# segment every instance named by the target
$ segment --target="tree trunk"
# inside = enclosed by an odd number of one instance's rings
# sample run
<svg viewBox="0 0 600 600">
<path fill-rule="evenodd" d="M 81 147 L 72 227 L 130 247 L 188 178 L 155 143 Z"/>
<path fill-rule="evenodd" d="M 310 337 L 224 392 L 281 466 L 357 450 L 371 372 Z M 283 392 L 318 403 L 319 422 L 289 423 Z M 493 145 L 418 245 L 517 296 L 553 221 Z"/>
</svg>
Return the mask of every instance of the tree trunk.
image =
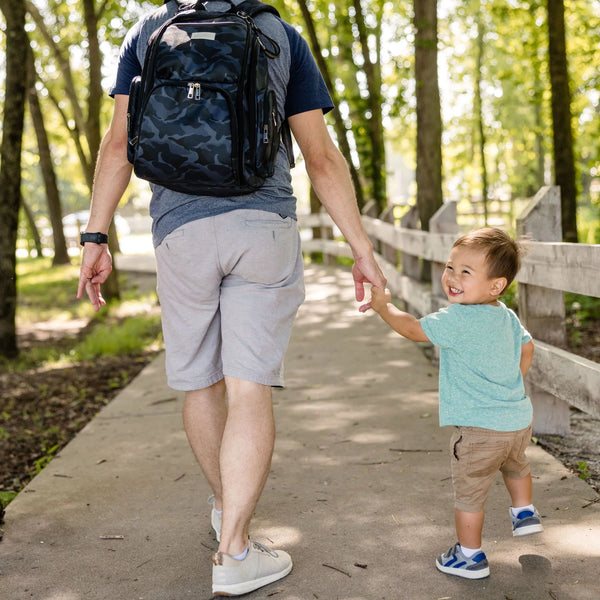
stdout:
<svg viewBox="0 0 600 600">
<path fill-rule="evenodd" d="M 377 62 L 372 62 L 368 40 L 368 36 L 360 0 L 352 0 L 356 15 L 356 22 L 361 45 L 364 64 L 364 70 L 367 81 L 367 86 L 369 91 L 368 102 L 370 117 L 367 121 L 372 151 L 371 164 L 371 174 L 373 198 L 378 208 L 378 214 L 382 213 L 387 205 L 386 172 L 386 165 L 383 121 L 382 114 L 383 98 L 381 90 L 382 85 L 379 47 L 377 49 Z M 380 36 L 378 35 L 378 47 Z"/>
<path fill-rule="evenodd" d="M 16 247 L 18 220 L 21 197 L 20 193 L 21 177 L 21 155 L 24 115 L 26 96 L 26 82 L 23 76 L 23 69 L 27 62 L 28 39 L 25 30 L 25 10 L 22 0 L 0 0 L 0 7 L 6 20 L 6 51 L 5 55 L 6 69 L 4 111 L 2 130 L 2 141 L 0 145 L 0 356 L 13 357 L 18 353 L 16 334 Z"/>
<path fill-rule="evenodd" d="M 475 76 L 475 115 L 478 123 L 480 167 L 481 169 L 481 190 L 484 220 L 484 225 L 488 226 L 488 177 L 485 156 L 485 143 L 486 143 L 482 102 L 482 94 L 481 87 L 483 62 L 484 44 L 484 26 L 482 22 L 481 10 L 478 10 L 477 35 L 477 66 Z"/>
<path fill-rule="evenodd" d="M 560 187 L 561 195 L 562 233 L 565 242 L 577 242 L 577 219 L 576 215 L 577 199 L 575 166 L 573 152 L 573 146 L 571 104 L 565 37 L 564 0 L 547 0 L 548 12 L 549 56 L 549 66 L 552 95 L 551 99 L 553 127 L 555 183 Z"/>
<path fill-rule="evenodd" d="M 40 167 L 45 187 L 48 209 L 48 213 L 52 229 L 54 250 L 53 265 L 66 264 L 70 263 L 62 222 L 62 211 L 59 192 L 51 154 L 50 146 L 41 108 L 35 85 L 36 76 L 33 53 L 30 46 L 28 46 L 28 102 L 31 116 L 38 144 Z"/>
<path fill-rule="evenodd" d="M 365 203 L 364 194 L 358 173 L 352 161 L 350 148 L 347 137 L 347 133 L 345 125 L 339 109 L 339 101 L 333 85 L 327 64 L 323 58 L 320 44 L 317 37 L 312 17 L 304 0 L 297 0 L 300 7 L 307 30 L 308 35 L 313 54 L 326 85 L 334 103 L 333 113 L 335 130 L 339 147 L 348 164 L 355 191 L 359 208 L 362 209 Z"/>
<path fill-rule="evenodd" d="M 43 257 L 43 249 L 40 235 L 36 225 L 34 215 L 28 205 L 22 197 L 21 200 L 21 205 L 24 214 L 27 221 L 33 243 L 35 247 L 37 257 Z"/>
<path fill-rule="evenodd" d="M 416 167 L 417 205 L 420 217 L 422 230 L 428 231 L 430 219 L 442 204 L 443 200 L 442 192 L 441 117 L 437 67 L 437 0 L 414 0 L 415 48 L 416 109 L 417 117 L 417 152 Z"/>
</svg>

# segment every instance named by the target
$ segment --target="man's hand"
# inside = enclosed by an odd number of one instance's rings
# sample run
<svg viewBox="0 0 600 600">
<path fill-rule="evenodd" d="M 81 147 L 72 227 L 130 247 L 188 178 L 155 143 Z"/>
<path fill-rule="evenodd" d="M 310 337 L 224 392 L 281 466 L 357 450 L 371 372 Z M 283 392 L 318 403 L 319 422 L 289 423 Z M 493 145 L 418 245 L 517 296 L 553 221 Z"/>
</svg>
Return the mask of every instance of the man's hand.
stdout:
<svg viewBox="0 0 600 600">
<path fill-rule="evenodd" d="M 364 286 L 365 282 L 379 288 L 384 289 L 387 281 L 380 268 L 376 262 L 372 253 L 369 257 L 363 258 L 362 257 L 356 258 L 352 270 L 355 287 L 355 297 L 358 302 L 363 302 L 365 295 Z M 371 303 L 367 302 L 359 307 L 359 312 L 365 312 L 371 307 Z"/>
<path fill-rule="evenodd" d="M 101 294 L 100 286 L 107 278 L 112 270 L 112 259 L 109 251 L 106 245 L 100 245 L 91 243 L 87 243 L 84 247 L 83 251 L 79 282 L 77 293 L 77 298 L 82 298 L 84 291 L 85 290 L 96 312 L 101 307 L 107 304 Z"/>
</svg>

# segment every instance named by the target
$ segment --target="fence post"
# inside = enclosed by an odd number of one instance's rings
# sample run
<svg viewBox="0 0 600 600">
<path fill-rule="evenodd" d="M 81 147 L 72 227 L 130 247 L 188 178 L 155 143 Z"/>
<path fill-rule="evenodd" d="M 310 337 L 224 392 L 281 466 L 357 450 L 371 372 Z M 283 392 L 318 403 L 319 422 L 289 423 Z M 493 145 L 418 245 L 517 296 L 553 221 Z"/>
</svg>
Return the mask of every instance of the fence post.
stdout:
<svg viewBox="0 0 600 600">
<path fill-rule="evenodd" d="M 402 251 L 401 262 L 402 274 L 417 281 L 421 281 L 421 269 L 420 258 L 417 256 L 409 255 Z M 412 205 L 400 220 L 400 224 L 401 228 L 412 229 L 419 229 L 419 224 L 420 222 L 418 209 L 416 205 Z"/>
<path fill-rule="evenodd" d="M 380 252 L 384 259 L 391 264 L 397 267 L 399 262 L 399 253 L 397 249 L 388 244 L 381 242 L 380 245 Z M 395 205 L 390 205 L 382 212 L 379 218 L 381 221 L 395 225 L 394 211 Z"/>
<path fill-rule="evenodd" d="M 447 233 L 458 234 L 459 230 L 457 222 L 457 203 L 452 201 L 443 204 L 430 219 L 429 224 L 429 230 L 433 233 Z M 441 283 L 441 278 L 446 264 L 431 262 L 432 294 L 446 299 Z"/>
<path fill-rule="evenodd" d="M 565 309 L 563 292 L 528 284 L 518 284 L 518 303 L 519 315 L 524 325 L 535 339 L 546 342 L 554 346 L 564 347 L 566 337 L 565 330 Z M 541 188 L 517 220 L 517 238 L 530 238 L 539 242 L 562 242 L 560 191 L 558 185 Z M 537 433 L 568 434 L 570 430 L 570 413 L 569 404 L 529 382 L 525 379 L 526 390 L 532 401 L 534 409 L 533 430 Z"/>
</svg>

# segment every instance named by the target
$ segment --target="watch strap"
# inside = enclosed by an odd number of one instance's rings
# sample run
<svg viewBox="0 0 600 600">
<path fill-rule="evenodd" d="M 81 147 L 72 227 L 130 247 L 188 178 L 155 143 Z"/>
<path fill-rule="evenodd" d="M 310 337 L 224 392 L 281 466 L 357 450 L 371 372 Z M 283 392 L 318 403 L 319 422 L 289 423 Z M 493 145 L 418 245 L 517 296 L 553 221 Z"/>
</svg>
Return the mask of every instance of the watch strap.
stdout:
<svg viewBox="0 0 600 600">
<path fill-rule="evenodd" d="M 80 245 L 84 246 L 86 242 L 89 242 L 97 244 L 108 244 L 108 235 L 100 232 L 91 233 L 89 232 L 80 232 Z"/>
</svg>

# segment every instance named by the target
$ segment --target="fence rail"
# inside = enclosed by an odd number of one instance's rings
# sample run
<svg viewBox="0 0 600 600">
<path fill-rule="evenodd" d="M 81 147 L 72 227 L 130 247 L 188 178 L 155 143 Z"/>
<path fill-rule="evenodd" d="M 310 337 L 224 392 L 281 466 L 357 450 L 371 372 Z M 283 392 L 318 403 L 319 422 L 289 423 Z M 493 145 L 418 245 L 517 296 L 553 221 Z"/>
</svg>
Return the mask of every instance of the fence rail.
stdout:
<svg viewBox="0 0 600 600">
<path fill-rule="evenodd" d="M 560 195 L 558 187 L 545 187 L 540 190 L 517 220 L 518 237 L 529 239 L 522 267 L 517 277 L 520 318 L 534 337 L 536 350 L 532 367 L 526 379 L 526 387 L 534 405 L 534 432 L 564 434 L 569 432 L 569 405 L 600 419 L 600 364 L 564 350 L 565 334 L 564 292 L 600 297 L 600 245 L 569 244 L 560 242 Z M 430 222 L 430 232 L 414 229 L 419 218 L 414 207 L 398 224 L 390 223 L 391 211 L 378 218 L 362 215 L 363 224 L 379 255 L 379 262 L 388 280 L 388 286 L 393 295 L 405 303 L 409 311 L 421 316 L 447 305 L 439 280 L 450 250 L 459 233 L 456 223 L 456 205 L 450 203 L 443 206 Z M 303 241 L 303 250 L 338 257 L 352 257 L 349 245 L 325 237 Z M 299 227 L 316 231 L 330 229 L 335 225 L 326 213 L 299 216 Z M 430 278 L 423 270 L 424 260 L 431 267 Z"/>
</svg>

